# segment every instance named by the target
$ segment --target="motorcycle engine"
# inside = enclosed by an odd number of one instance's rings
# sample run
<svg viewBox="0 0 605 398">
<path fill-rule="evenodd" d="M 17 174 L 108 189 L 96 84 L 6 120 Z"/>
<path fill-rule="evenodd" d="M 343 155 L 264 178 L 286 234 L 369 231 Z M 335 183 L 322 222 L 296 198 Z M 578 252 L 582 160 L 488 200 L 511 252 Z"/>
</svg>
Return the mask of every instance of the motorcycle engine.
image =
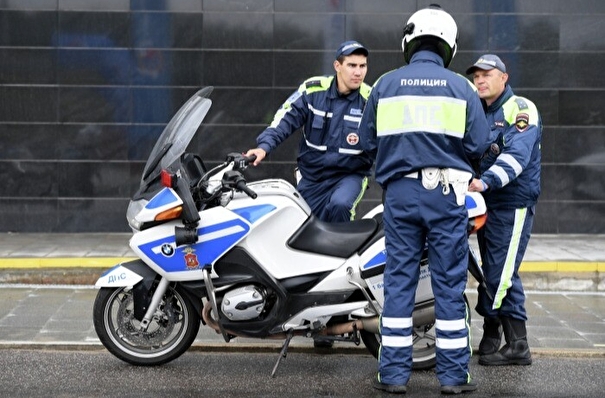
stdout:
<svg viewBox="0 0 605 398">
<path fill-rule="evenodd" d="M 221 309 L 225 316 L 232 321 L 239 321 L 250 320 L 258 317 L 262 312 L 266 304 L 265 295 L 264 291 L 253 285 L 248 285 L 227 292 L 222 300 Z"/>
</svg>

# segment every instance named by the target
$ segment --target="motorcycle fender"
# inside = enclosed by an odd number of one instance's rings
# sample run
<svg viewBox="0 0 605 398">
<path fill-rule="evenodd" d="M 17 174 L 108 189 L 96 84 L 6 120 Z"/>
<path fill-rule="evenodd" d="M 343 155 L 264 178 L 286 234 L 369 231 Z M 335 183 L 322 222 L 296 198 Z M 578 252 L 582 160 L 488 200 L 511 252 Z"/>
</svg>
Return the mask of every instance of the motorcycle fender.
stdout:
<svg viewBox="0 0 605 398">
<path fill-rule="evenodd" d="M 180 293 L 194 306 L 196 314 L 201 317 L 203 306 L 203 300 L 206 296 L 206 287 L 203 281 L 191 281 L 179 283 Z"/>
<path fill-rule="evenodd" d="M 111 287 L 133 287 L 134 311 L 134 318 L 141 321 L 151 300 L 151 296 L 149 292 L 158 274 L 147 266 L 141 259 L 119 264 L 104 273 L 95 284 L 96 288 Z"/>
<path fill-rule="evenodd" d="M 95 288 L 110 287 L 129 287 L 135 285 L 145 278 L 153 280 L 158 275 L 141 260 L 134 260 L 125 263 L 121 263 L 106 271 L 101 275 L 95 284 Z"/>
</svg>

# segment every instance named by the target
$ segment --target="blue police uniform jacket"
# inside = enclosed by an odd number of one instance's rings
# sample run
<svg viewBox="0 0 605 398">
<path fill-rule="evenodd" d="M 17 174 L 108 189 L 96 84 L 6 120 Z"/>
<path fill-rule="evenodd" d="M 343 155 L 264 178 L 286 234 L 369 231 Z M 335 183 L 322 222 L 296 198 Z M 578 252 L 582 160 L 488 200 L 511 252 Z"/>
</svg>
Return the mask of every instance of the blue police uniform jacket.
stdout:
<svg viewBox="0 0 605 398">
<path fill-rule="evenodd" d="M 410 64 L 382 75 L 374 85 L 363 115 L 360 133 L 363 147 L 376 161 L 375 180 L 384 188 L 390 181 L 427 167 L 452 168 L 473 173 L 471 159 L 479 160 L 489 146 L 489 130 L 482 105 L 474 87 L 466 78 L 445 68 L 441 57 L 430 51 L 419 51 L 413 55 Z"/>
<path fill-rule="evenodd" d="M 372 164 L 370 158 L 361 148 L 358 130 L 363 110 L 371 88 L 364 82 L 359 89 L 345 95 L 340 95 L 337 89 L 335 76 L 317 76 L 305 80 L 300 86 L 281 106 L 277 112 L 271 125 L 257 137 L 257 146 L 269 153 L 302 126 L 303 137 L 300 142 L 297 161 L 299 170 L 304 178 L 313 181 L 321 181 L 342 175 L 356 173 L 363 176 L 369 176 Z"/>
<path fill-rule="evenodd" d="M 489 187 L 485 195 L 487 206 L 493 208 L 504 208 L 509 209 L 529 207 L 535 205 L 540 194 L 541 154 L 541 146 L 542 124 L 540 115 L 535 105 L 527 99 L 515 95 L 509 85 L 496 101 L 486 108 L 486 116 L 492 132 L 492 137 L 497 137 L 481 161 L 481 178 Z"/>
</svg>

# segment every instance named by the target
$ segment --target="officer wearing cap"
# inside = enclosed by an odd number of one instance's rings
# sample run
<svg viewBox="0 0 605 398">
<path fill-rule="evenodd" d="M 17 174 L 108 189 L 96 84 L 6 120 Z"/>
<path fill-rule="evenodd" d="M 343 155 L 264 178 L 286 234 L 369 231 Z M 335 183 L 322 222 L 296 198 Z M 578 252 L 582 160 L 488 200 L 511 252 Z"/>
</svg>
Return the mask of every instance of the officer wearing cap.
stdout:
<svg viewBox="0 0 605 398">
<path fill-rule="evenodd" d="M 253 165 L 257 165 L 281 143 L 298 129 L 302 128 L 297 165 L 300 173 L 297 189 L 310 207 L 314 216 L 323 221 L 332 222 L 342 222 L 353 220 L 355 216 L 355 210 L 367 187 L 367 177 L 370 173 L 372 162 L 367 154 L 361 149 L 358 132 L 359 122 L 371 87 L 363 82 L 367 72 L 368 50 L 357 41 L 344 41 L 337 50 L 333 64 L 336 75 L 311 77 L 303 82 L 300 86 L 279 108 L 272 123 L 257 137 L 257 148 L 248 150 L 246 156 L 254 154 L 257 158 Z"/>
<path fill-rule="evenodd" d="M 540 194 L 541 148 L 542 121 L 536 106 L 528 99 L 515 95 L 508 83 L 507 67 L 497 55 L 487 54 L 480 57 L 466 72 L 472 79 L 485 106 L 487 118 L 494 140 L 480 164 L 481 177 L 471 182 L 469 190 L 484 193 L 488 210 L 486 225 L 477 233 L 487 291 L 481 285 L 478 289 L 477 312 L 484 317 L 483 334 L 479 347 L 479 363 L 486 366 L 499 365 L 531 365 L 531 354 L 527 343 L 525 297 L 521 279 L 518 271 L 530 238 L 537 200 Z M 500 349 L 502 332 L 505 338 L 505 345 Z"/>
<path fill-rule="evenodd" d="M 412 14 L 405 27 L 402 47 L 407 65 L 383 75 L 374 85 L 361 121 L 360 133 L 363 147 L 376 159 L 376 180 L 385 191 L 383 216 L 387 257 L 384 275 L 384 306 L 380 323 L 381 339 L 378 375 L 371 381 L 374 388 L 392 393 L 406 393 L 413 363 L 413 347 L 417 337 L 412 316 L 423 251 L 427 246 L 431 282 L 435 300 L 436 373 L 443 394 L 458 394 L 472 391 L 477 388 L 469 373 L 470 348 L 468 307 L 464 295 L 467 281 L 468 263 L 467 211 L 464 204 L 469 182 L 473 175 L 471 160 L 479 159 L 489 146 L 489 131 L 480 102 L 471 83 L 461 76 L 447 69 L 457 50 L 458 27 L 452 16 L 435 4 Z"/>
</svg>

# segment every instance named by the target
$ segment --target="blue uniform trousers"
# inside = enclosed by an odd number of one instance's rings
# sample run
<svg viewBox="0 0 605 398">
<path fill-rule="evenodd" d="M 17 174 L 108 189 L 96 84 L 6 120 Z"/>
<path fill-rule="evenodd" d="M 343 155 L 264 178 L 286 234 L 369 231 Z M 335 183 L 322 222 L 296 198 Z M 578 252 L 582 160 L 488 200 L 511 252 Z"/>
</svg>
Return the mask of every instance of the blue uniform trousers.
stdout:
<svg viewBox="0 0 605 398">
<path fill-rule="evenodd" d="M 487 287 L 494 300 L 490 299 L 482 287 L 478 287 L 478 302 L 475 310 L 484 317 L 492 317 L 503 316 L 525 321 L 527 317 L 525 307 L 525 294 L 519 274 L 519 269 L 530 238 L 535 210 L 534 205 L 528 208 L 514 209 L 490 209 L 488 206 L 487 221 L 484 227 L 478 231 L 478 240 L 482 263 L 482 267 Z"/>
<path fill-rule="evenodd" d="M 323 221 L 330 222 L 344 222 L 353 220 L 355 217 L 355 210 L 358 203 L 361 199 L 367 186 L 367 177 L 357 174 L 348 174 L 316 182 L 311 181 L 303 177 L 297 185 L 297 189 L 310 207 L 314 215 Z"/>
<path fill-rule="evenodd" d="M 453 190 L 447 195 L 443 194 L 441 185 L 432 190 L 425 189 L 420 180 L 405 177 L 390 182 L 386 188 L 384 219 L 387 256 L 384 278 L 385 303 L 381 319 L 381 332 L 382 338 L 379 359 L 379 377 L 381 382 L 388 384 L 407 384 L 412 368 L 413 336 L 412 317 L 419 274 L 419 266 L 425 242 L 428 248 L 432 288 L 435 296 L 437 350 L 436 359 L 436 373 L 441 385 L 460 385 L 469 381 L 468 366 L 471 352 L 469 341 L 468 307 L 464 297 L 468 266 L 467 211 L 464 205 L 458 206 Z"/>
</svg>

